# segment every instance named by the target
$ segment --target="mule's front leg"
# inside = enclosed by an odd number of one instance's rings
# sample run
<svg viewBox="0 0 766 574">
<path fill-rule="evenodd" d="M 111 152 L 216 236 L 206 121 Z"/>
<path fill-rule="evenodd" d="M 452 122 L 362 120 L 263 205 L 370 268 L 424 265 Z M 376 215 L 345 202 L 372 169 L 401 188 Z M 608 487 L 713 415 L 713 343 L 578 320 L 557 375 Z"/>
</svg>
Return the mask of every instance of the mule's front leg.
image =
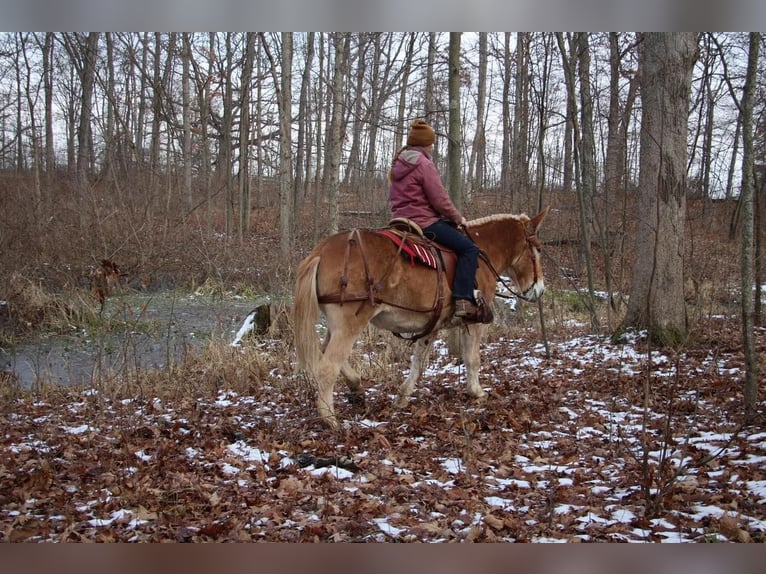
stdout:
<svg viewBox="0 0 766 574">
<path fill-rule="evenodd" d="M 357 406 L 365 406 L 365 394 L 361 377 L 353 367 L 346 360 L 341 367 L 341 374 L 346 381 L 348 389 L 348 399 L 351 404 Z"/>
<path fill-rule="evenodd" d="M 395 408 L 402 408 L 406 405 L 425 366 L 427 360 L 435 337 L 432 334 L 417 340 L 414 344 L 414 348 L 410 363 L 410 371 L 408 376 L 400 387 L 397 398 L 394 404 Z"/>
<path fill-rule="evenodd" d="M 462 342 L 462 358 L 466 369 L 467 387 L 467 392 L 469 396 L 477 399 L 481 399 L 485 398 L 487 394 L 479 383 L 480 363 L 480 344 L 484 333 L 486 329 L 486 325 L 482 324 L 473 324 L 461 332 Z"/>
</svg>

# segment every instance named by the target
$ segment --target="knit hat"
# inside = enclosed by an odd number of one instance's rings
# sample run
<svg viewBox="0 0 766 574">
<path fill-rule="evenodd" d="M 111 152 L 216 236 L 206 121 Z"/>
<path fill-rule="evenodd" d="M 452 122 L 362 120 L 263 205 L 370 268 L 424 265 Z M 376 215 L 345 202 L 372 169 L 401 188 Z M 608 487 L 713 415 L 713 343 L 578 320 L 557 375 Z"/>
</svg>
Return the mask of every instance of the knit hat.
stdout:
<svg viewBox="0 0 766 574">
<path fill-rule="evenodd" d="M 433 144 L 435 140 L 435 132 L 424 119 L 417 119 L 412 122 L 407 139 L 407 146 L 415 146 L 426 147 Z"/>
</svg>

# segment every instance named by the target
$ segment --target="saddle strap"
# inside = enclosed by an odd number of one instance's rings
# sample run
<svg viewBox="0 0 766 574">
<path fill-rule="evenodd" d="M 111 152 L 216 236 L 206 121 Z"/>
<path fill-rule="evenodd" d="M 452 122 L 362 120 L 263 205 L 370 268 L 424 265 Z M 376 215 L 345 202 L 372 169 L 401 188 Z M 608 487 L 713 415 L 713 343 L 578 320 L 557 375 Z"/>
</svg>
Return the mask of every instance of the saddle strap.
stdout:
<svg viewBox="0 0 766 574">
<path fill-rule="evenodd" d="M 405 336 L 400 333 L 392 332 L 396 337 L 413 342 L 431 333 L 438 321 L 444 306 L 444 279 L 446 276 L 446 270 L 441 255 L 436 247 L 429 243 L 428 247 L 432 255 L 437 262 L 436 275 L 436 294 L 429 321 L 422 331 L 410 336 Z"/>
<path fill-rule="evenodd" d="M 438 321 L 444 306 L 444 278 L 446 274 L 445 267 L 438 249 L 432 245 L 427 246 L 437 262 L 436 277 L 436 291 L 433 306 L 429 309 L 414 309 L 386 301 L 378 295 L 383 280 L 391 271 L 396 260 L 401 257 L 402 241 L 388 268 L 377 283 L 370 273 L 361 232 L 356 228 L 349 232 L 345 252 L 343 274 L 340 279 L 340 293 L 326 294 L 318 297 L 320 304 L 338 304 L 342 305 L 347 302 L 362 302 L 357 312 L 367 303 L 374 305 L 382 303 L 405 310 L 425 313 L 430 313 L 429 321 L 423 330 L 411 336 L 405 336 L 400 333 L 392 333 L 397 337 L 411 341 L 415 341 L 431 333 Z M 354 245 L 358 246 L 362 261 L 367 289 L 367 293 L 347 293 L 349 260 L 351 249 Z"/>
<path fill-rule="evenodd" d="M 377 287 L 374 279 L 369 272 L 369 268 L 360 230 L 356 228 L 350 231 L 348 236 L 344 260 L 344 271 L 340 281 L 340 305 L 346 300 L 345 295 L 348 284 L 348 268 L 351 248 L 356 241 L 359 248 L 359 252 L 362 260 L 367 290 L 367 296 L 372 304 L 376 304 L 376 295 Z"/>
</svg>

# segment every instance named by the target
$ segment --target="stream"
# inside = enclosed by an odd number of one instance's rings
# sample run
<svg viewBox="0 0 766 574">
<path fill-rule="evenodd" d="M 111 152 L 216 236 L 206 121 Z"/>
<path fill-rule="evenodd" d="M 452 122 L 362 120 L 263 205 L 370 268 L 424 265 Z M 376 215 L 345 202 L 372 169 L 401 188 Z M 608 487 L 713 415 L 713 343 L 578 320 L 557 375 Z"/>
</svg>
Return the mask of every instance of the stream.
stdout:
<svg viewBox="0 0 766 574">
<path fill-rule="evenodd" d="M 182 360 L 185 354 L 215 340 L 232 343 L 252 310 L 265 299 L 211 297 L 203 295 L 166 293 L 109 297 L 105 303 L 101 321 L 109 325 L 108 329 L 94 329 L 105 333 L 92 336 L 87 328 L 79 329 L 72 326 L 71 334 L 46 334 L 10 347 L 0 347 L 0 370 L 13 373 L 19 385 L 25 389 L 39 388 L 45 385 L 73 385 L 86 387 L 96 384 L 110 373 L 118 375 L 141 370 L 164 368 L 172 361 Z"/>
</svg>

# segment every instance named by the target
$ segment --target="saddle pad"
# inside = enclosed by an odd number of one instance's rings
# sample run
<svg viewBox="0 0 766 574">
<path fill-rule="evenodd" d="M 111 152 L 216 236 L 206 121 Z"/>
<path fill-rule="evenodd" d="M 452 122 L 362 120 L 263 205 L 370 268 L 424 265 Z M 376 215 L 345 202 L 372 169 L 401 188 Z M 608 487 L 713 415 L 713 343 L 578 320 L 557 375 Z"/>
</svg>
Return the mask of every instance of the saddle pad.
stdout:
<svg viewBox="0 0 766 574">
<path fill-rule="evenodd" d="M 391 240 L 397 247 L 401 247 L 401 251 L 410 258 L 411 265 L 414 265 L 416 261 L 430 268 L 438 269 L 438 264 L 436 258 L 429 249 L 422 245 L 408 240 L 404 240 L 401 236 L 387 229 L 377 230 L 377 233 Z"/>
</svg>

